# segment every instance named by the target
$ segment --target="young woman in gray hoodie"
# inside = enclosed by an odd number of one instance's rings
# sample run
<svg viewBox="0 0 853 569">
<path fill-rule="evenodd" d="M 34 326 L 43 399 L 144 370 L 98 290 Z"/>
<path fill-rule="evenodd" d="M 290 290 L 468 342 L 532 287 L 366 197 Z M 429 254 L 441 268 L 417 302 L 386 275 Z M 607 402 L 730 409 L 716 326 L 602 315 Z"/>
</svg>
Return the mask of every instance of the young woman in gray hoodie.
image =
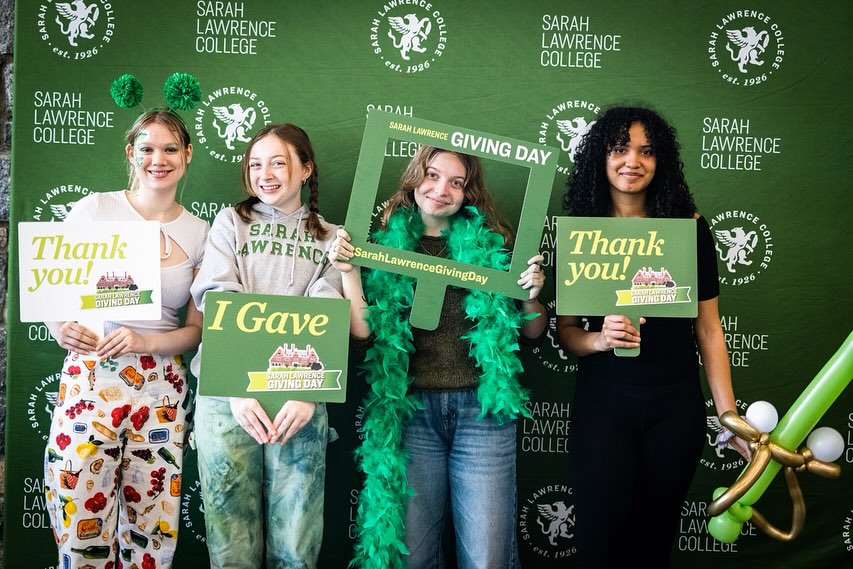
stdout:
<svg viewBox="0 0 853 569">
<path fill-rule="evenodd" d="M 324 403 L 287 400 L 275 417 L 269 417 L 255 399 L 198 397 L 196 413 L 196 438 L 201 485 L 205 501 L 207 543 L 212 567 L 247 568 L 296 566 L 315 568 L 322 539 L 325 465 L 329 426 Z M 249 142 L 242 161 L 242 181 L 249 198 L 219 212 L 212 225 L 201 270 L 190 291 L 202 311 L 206 291 L 244 292 L 296 296 L 341 298 L 348 295 L 339 272 L 329 263 L 327 252 L 334 239 L 336 227 L 326 222 L 318 213 L 318 172 L 311 143 L 303 129 L 291 124 L 266 125 Z M 354 318 L 354 336 L 368 336 L 363 320 Z M 201 346 L 190 368 L 199 376 Z M 308 204 L 301 203 L 301 188 L 309 186 Z"/>
</svg>

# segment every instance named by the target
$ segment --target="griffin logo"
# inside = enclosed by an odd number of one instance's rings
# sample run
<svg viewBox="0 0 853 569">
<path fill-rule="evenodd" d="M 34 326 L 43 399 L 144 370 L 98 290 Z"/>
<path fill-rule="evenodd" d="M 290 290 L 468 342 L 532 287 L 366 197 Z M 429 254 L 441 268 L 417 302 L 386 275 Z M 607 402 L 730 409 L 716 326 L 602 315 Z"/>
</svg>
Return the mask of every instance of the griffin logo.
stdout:
<svg viewBox="0 0 853 569">
<path fill-rule="evenodd" d="M 216 88 L 204 99 L 196 110 L 193 127 L 194 132 L 199 144 L 205 148 L 209 156 L 221 162 L 236 163 L 241 161 L 245 145 L 251 139 L 251 134 L 270 122 L 270 111 L 265 102 L 257 93 L 243 87 L 232 87 Z"/>
<path fill-rule="evenodd" d="M 747 64 L 759 66 L 764 65 L 764 61 L 759 57 L 762 57 L 769 43 L 769 35 L 767 31 L 756 32 L 755 28 L 751 26 L 747 26 L 741 30 L 725 30 L 729 41 L 725 46 L 731 55 L 731 59 L 737 63 L 738 68 L 741 73 L 747 73 Z"/>
<path fill-rule="evenodd" d="M 427 16 L 420 19 L 414 14 L 408 14 L 402 17 L 389 17 L 388 22 L 391 28 L 388 33 L 389 38 L 392 40 L 394 47 L 400 51 L 400 55 L 404 60 L 408 61 L 411 59 L 408 55 L 409 51 L 414 51 L 420 53 L 426 52 L 426 48 L 421 46 L 421 41 L 427 41 L 431 28 L 431 21 Z M 394 32 L 400 34 L 399 39 L 394 37 Z"/>
<path fill-rule="evenodd" d="M 708 52 L 712 67 L 730 84 L 741 86 L 753 86 L 766 82 L 773 73 L 780 70 L 785 50 L 784 35 L 776 22 L 760 10 L 738 10 L 726 14 L 716 25 L 714 30 L 710 33 Z"/>
<path fill-rule="evenodd" d="M 447 33 L 445 20 L 441 13 L 430 4 L 402 3 L 385 4 L 371 21 L 369 38 L 374 53 L 378 55 L 388 69 L 401 73 L 416 73 L 430 68 L 444 52 L 446 45 Z"/>
<path fill-rule="evenodd" d="M 752 265 L 752 261 L 748 258 L 750 254 L 754 252 L 758 239 L 756 231 L 751 231 L 747 232 L 739 226 L 732 229 L 717 230 L 715 231 L 717 242 L 715 246 L 720 256 L 720 260 L 724 262 L 729 272 L 734 274 L 736 265 L 740 264 L 746 266 Z M 724 250 L 721 245 L 728 248 Z"/>
<path fill-rule="evenodd" d="M 588 123 L 582 115 L 573 119 L 555 120 L 559 131 L 556 135 L 557 140 L 560 142 L 562 150 L 567 153 L 571 162 L 574 163 L 577 150 L 582 139 L 586 133 L 595 123 L 595 121 Z"/>
<path fill-rule="evenodd" d="M 116 26 L 112 4 L 106 0 L 96 0 L 87 3 L 83 0 L 74 0 L 70 2 L 55 2 L 48 0 L 39 5 L 36 21 L 37 31 L 42 40 L 46 41 L 54 54 L 66 59 L 88 59 L 98 54 L 113 37 Z"/>
<path fill-rule="evenodd" d="M 558 501 L 551 504 L 536 504 L 539 514 L 537 521 L 541 528 L 542 533 L 546 535 L 550 544 L 554 546 L 558 545 L 557 540 L 560 538 L 572 539 L 573 534 L 568 533 L 570 525 L 574 526 L 573 510 L 573 506 L 567 507 L 563 501 Z"/>
<path fill-rule="evenodd" d="M 93 3 L 88 5 L 81 0 L 76 0 L 71 3 L 56 3 L 56 10 L 58 14 L 55 20 L 59 26 L 61 33 L 67 37 L 68 42 L 71 46 L 78 47 L 77 38 L 92 39 L 96 37 L 88 31 L 94 26 L 98 19 L 100 13 L 97 4 Z"/>
<path fill-rule="evenodd" d="M 754 214 L 749 212 L 739 210 L 721 213 L 708 220 L 716 241 L 715 248 L 725 268 L 720 270 L 720 283 L 738 286 L 755 281 L 762 271 L 768 269 L 773 256 L 773 244 L 772 235 L 767 224 Z"/>
<path fill-rule="evenodd" d="M 224 140 L 226 147 L 230 150 L 234 150 L 234 143 L 236 139 L 242 142 L 249 142 L 250 138 L 247 134 L 253 127 L 256 121 L 257 113 L 253 107 L 244 108 L 240 103 L 234 103 L 227 106 L 221 106 L 213 107 L 213 113 L 215 117 L 213 123 L 220 138 Z"/>
<path fill-rule="evenodd" d="M 558 162 L 557 170 L 564 175 L 568 175 L 574 162 L 577 150 L 584 136 L 595 123 L 595 118 L 601 111 L 600 106 L 585 100 L 574 99 L 561 102 L 553 106 L 540 124 L 538 143 L 552 145 L 556 141 L 566 155 L 564 160 L 562 152 Z"/>
<path fill-rule="evenodd" d="M 534 552 L 542 557 L 550 559 L 567 559 L 575 554 L 574 529 L 575 524 L 574 507 L 571 498 L 571 488 L 565 485 L 557 484 L 542 487 L 536 490 L 520 504 L 519 521 L 521 540 Z"/>
</svg>

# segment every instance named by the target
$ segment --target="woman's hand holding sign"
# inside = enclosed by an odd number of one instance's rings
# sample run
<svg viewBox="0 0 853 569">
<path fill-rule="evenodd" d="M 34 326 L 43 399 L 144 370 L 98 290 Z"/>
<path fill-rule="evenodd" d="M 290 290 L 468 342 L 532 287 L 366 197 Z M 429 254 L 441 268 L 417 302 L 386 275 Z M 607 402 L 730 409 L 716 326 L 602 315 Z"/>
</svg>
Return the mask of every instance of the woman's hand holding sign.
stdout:
<svg viewBox="0 0 853 569">
<path fill-rule="evenodd" d="M 345 297 L 351 300 L 351 332 L 355 337 L 366 338 L 371 333 L 364 317 L 364 310 L 366 306 L 361 280 L 361 273 L 360 268 L 348 262 L 354 255 L 354 248 L 350 241 L 351 237 L 345 229 L 341 227 L 336 231 L 336 238 L 329 250 L 329 259 L 333 267 L 342 273 L 342 284 Z"/>
<path fill-rule="evenodd" d="M 96 333 L 75 321 L 67 321 L 65 322 L 45 322 L 48 328 L 60 347 L 79 353 L 84 354 L 91 353 L 96 349 L 99 339 Z"/>
<path fill-rule="evenodd" d="M 276 416 L 274 423 L 276 430 L 269 443 L 278 443 L 282 446 L 312 419 L 316 407 L 316 403 L 303 401 L 289 400 L 284 404 L 279 412 Z"/>
<path fill-rule="evenodd" d="M 351 237 L 344 228 L 339 228 L 336 233 L 336 238 L 329 250 L 329 259 L 333 266 L 342 273 L 348 273 L 352 271 L 354 266 L 348 262 L 354 256 L 354 249 L 350 241 Z"/>
<path fill-rule="evenodd" d="M 522 303 L 522 308 L 525 314 L 537 316 L 525 321 L 520 332 L 527 338 L 537 338 L 544 332 L 547 325 L 546 310 L 538 300 L 538 296 L 544 286 L 545 276 L 541 264 L 545 259 L 540 253 L 528 260 L 528 267 L 520 276 L 517 282 L 522 288 L 529 291 L 528 299 Z"/>
<path fill-rule="evenodd" d="M 107 334 L 104 339 L 98 343 L 97 349 L 98 355 L 102 358 L 115 358 L 128 353 L 141 353 L 143 354 L 152 352 L 146 341 L 146 337 L 127 327 L 121 327 Z"/>
<path fill-rule="evenodd" d="M 229 399 L 231 411 L 237 422 L 258 444 L 277 443 L 283 445 L 289 440 L 304 426 L 310 421 L 314 414 L 317 403 L 292 400 L 286 401 L 272 422 L 259 402 L 253 398 L 239 398 L 233 397 Z"/>
<path fill-rule="evenodd" d="M 637 348 L 640 344 L 640 333 L 629 318 L 623 315 L 608 315 L 604 317 L 602 329 L 595 343 L 597 351 L 607 351 L 617 348 Z M 641 325 L 646 322 L 646 318 L 640 317 L 639 324 Z"/>
<path fill-rule="evenodd" d="M 520 277 L 517 282 L 523 289 L 529 289 L 529 294 L 528 303 L 536 300 L 544 285 L 545 278 L 543 269 L 540 264 L 544 261 L 544 257 L 540 254 L 537 255 L 528 260 L 528 267 L 525 271 L 521 273 Z"/>
<path fill-rule="evenodd" d="M 276 428 L 258 401 L 253 398 L 241 398 L 231 397 L 229 400 L 231 411 L 237 422 L 258 444 L 264 444 L 271 441 L 271 437 L 276 433 Z"/>
</svg>

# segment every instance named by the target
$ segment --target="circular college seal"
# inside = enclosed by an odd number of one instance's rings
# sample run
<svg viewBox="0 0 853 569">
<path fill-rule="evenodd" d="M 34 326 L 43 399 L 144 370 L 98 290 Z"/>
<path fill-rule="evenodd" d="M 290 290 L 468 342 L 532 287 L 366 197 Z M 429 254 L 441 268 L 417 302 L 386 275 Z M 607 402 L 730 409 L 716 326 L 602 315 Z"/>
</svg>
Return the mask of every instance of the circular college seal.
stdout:
<svg viewBox="0 0 853 569">
<path fill-rule="evenodd" d="M 435 9 L 431 3 L 425 0 L 417 0 L 410 2 L 384 4 L 374 15 L 370 24 L 370 44 L 374 53 L 378 55 L 386 67 L 400 73 L 416 73 L 429 69 L 444 52 L 446 45 L 446 22 L 440 11 Z"/>
<path fill-rule="evenodd" d="M 51 375 L 46 376 L 35 385 L 30 393 L 27 403 L 27 418 L 31 428 L 35 430 L 40 436 L 42 441 L 46 441 L 49 435 L 51 421 L 53 410 L 60 396 L 60 379 L 61 373 L 57 372 Z"/>
<path fill-rule="evenodd" d="M 39 5 L 36 20 L 37 30 L 42 40 L 46 42 L 54 54 L 66 59 L 82 60 L 97 56 L 111 40 L 115 32 L 115 20 L 111 3 L 106 0 L 72 0 L 65 2 L 48 0 Z"/>
<path fill-rule="evenodd" d="M 720 262 L 719 277 L 720 284 L 738 286 L 753 282 L 761 272 L 769 267 L 773 253 L 773 242 L 771 233 L 766 223 L 753 213 L 741 210 L 723 212 L 711 218 L 709 222 Z"/>
<path fill-rule="evenodd" d="M 539 143 L 547 145 L 558 145 L 562 151 L 557 169 L 561 174 L 568 175 L 574 163 L 574 158 L 583 136 L 595 122 L 595 118 L 601 111 L 600 106 L 583 100 L 566 100 L 554 106 L 546 115 L 545 120 L 539 125 Z"/>
<path fill-rule="evenodd" d="M 254 92 L 242 87 L 230 86 L 213 90 L 202 101 L 196 110 L 193 129 L 199 143 L 213 159 L 228 163 L 238 163 L 242 161 L 243 152 L 253 133 L 263 126 L 270 124 L 270 111 L 265 101 Z"/>
<path fill-rule="evenodd" d="M 736 10 L 728 13 L 715 25 L 715 29 L 710 33 L 708 52 L 712 67 L 729 83 L 740 86 L 753 86 L 766 82 L 772 74 L 780 69 L 784 55 L 784 36 L 778 24 L 760 10 Z"/>
<path fill-rule="evenodd" d="M 67 184 L 54 187 L 49 190 L 44 192 L 38 199 L 37 204 L 33 207 L 32 219 L 36 221 L 64 221 L 67 215 L 76 203 L 81 199 L 92 192 L 89 188 L 75 184 Z"/>
<path fill-rule="evenodd" d="M 521 539 L 523 543 L 541 557 L 549 559 L 567 559 L 575 554 L 574 536 L 575 518 L 570 486 L 559 484 L 545 486 L 536 490 L 519 504 L 519 524 Z"/>
</svg>

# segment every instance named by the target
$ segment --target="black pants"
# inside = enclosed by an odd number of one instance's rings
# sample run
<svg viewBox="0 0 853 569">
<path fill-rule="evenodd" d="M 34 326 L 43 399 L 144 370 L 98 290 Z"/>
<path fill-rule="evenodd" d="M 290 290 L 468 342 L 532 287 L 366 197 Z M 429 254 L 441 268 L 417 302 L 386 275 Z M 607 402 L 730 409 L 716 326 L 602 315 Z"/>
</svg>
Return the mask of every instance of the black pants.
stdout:
<svg viewBox="0 0 853 569">
<path fill-rule="evenodd" d="M 706 414 L 703 396 L 698 378 L 671 385 L 616 385 L 606 379 L 587 378 L 578 380 L 572 412 L 571 441 L 571 479 L 574 493 L 577 554 L 577 567 L 587 569 L 608 569 L 643 566 L 665 569 L 670 567 L 671 548 L 677 533 L 682 508 L 705 443 Z"/>
</svg>

